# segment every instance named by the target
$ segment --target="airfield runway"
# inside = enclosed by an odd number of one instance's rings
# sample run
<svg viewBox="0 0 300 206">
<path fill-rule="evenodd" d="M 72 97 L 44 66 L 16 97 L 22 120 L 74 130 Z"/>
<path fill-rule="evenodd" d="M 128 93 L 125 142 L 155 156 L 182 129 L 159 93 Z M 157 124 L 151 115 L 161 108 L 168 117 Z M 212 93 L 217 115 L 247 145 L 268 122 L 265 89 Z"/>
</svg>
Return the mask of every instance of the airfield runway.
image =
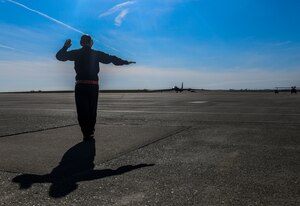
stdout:
<svg viewBox="0 0 300 206">
<path fill-rule="evenodd" d="M 211 205 L 300 205 L 300 95 L 292 95 L 288 93 L 254 92 L 215 92 L 177 93 L 167 92 L 163 93 L 101 93 L 99 97 L 98 115 L 96 129 L 95 142 L 83 143 L 77 120 L 73 93 L 30 93 L 0 94 L 0 205 L 160 205 L 164 206 Z"/>
</svg>

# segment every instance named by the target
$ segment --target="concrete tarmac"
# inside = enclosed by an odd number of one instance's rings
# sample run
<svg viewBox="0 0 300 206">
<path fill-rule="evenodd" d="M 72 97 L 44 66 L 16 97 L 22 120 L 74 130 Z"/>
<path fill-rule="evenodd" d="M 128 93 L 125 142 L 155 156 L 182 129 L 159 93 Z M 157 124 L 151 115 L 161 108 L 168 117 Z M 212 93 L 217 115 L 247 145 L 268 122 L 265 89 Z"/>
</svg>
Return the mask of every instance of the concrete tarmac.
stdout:
<svg viewBox="0 0 300 206">
<path fill-rule="evenodd" d="M 83 142 L 77 120 L 73 93 L 48 93 L 0 94 L 0 205 L 176 205 L 300 205 L 300 96 L 287 93 L 249 92 L 219 92 L 175 93 L 101 93 L 99 97 L 98 115 L 96 129 L 95 142 Z"/>
</svg>

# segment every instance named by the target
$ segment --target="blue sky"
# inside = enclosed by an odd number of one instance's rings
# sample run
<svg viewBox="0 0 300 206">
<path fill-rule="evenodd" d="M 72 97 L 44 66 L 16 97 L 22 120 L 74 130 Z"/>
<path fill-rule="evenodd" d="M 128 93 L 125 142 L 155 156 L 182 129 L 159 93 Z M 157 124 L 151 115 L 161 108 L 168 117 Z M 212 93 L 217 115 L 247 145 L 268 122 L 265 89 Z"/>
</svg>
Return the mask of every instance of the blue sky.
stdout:
<svg viewBox="0 0 300 206">
<path fill-rule="evenodd" d="M 276 86 L 300 86 L 300 1 L 296 0 L 143 0 L 122 1 L 118 0 L 71 0 L 51 1 L 0 0 L 0 91 L 52 90 L 73 89 L 75 76 L 72 63 L 57 62 L 54 55 L 68 37 L 73 41 L 72 49 L 79 48 L 79 37 L 84 33 L 92 35 L 95 40 L 94 48 L 120 57 L 124 59 L 136 61 L 136 65 L 117 67 L 110 65 L 101 65 L 100 79 L 101 89 L 150 89 L 169 88 L 179 84 L 183 81 L 186 87 L 214 89 L 246 88 L 251 89 L 272 88 Z"/>
</svg>

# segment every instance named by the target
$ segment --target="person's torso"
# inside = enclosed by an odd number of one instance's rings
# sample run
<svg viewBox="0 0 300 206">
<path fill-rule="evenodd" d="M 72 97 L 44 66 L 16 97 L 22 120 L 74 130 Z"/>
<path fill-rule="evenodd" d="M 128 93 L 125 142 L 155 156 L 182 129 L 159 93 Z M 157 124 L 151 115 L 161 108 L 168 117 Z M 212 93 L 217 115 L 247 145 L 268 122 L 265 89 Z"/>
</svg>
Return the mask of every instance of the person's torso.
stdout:
<svg viewBox="0 0 300 206">
<path fill-rule="evenodd" d="M 78 53 L 76 54 L 75 65 L 76 76 L 76 80 L 98 80 L 99 66 L 99 62 L 97 56 L 97 52 L 89 47 L 84 47 L 82 48 L 77 50 Z"/>
</svg>

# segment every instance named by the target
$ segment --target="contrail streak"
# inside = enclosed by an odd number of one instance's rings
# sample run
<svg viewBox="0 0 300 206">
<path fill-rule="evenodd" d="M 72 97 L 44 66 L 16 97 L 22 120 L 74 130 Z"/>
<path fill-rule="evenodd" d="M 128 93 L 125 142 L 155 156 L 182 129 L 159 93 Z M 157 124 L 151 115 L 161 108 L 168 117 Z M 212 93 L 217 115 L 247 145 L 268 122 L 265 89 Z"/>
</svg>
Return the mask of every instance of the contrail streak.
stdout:
<svg viewBox="0 0 300 206">
<path fill-rule="evenodd" d="M 26 51 L 14 48 L 15 47 L 11 47 L 3 44 L 0 44 L 0 48 L 6 49 L 17 52 L 28 54 L 32 53 L 27 51 Z"/>
<path fill-rule="evenodd" d="M 11 50 L 15 50 L 15 48 L 11 47 L 1 44 L 0 43 L 0 48 L 10 49 Z"/>
<path fill-rule="evenodd" d="M 75 28 L 60 21 L 48 15 L 36 10 L 29 7 L 25 5 L 20 3 L 13 0 L 6 0 L 6 1 L 21 7 L 26 9 L 48 19 L 54 22 L 63 26 L 76 32 L 82 34 L 86 34 L 80 30 Z M 104 46 L 110 49 L 115 51 L 120 52 L 120 51 L 114 48 L 104 44 Z M 100 41 L 94 38 L 94 39 L 96 42 L 100 42 Z"/>
<path fill-rule="evenodd" d="M 50 17 L 50 16 L 39 11 L 33 9 L 25 5 L 12 0 L 5 0 L 7 1 L 14 4 L 26 9 L 37 14 L 46 18 L 61 25 L 65 27 L 81 34 L 85 34 L 85 33 L 75 28 L 60 21 L 52 17 Z"/>
</svg>

